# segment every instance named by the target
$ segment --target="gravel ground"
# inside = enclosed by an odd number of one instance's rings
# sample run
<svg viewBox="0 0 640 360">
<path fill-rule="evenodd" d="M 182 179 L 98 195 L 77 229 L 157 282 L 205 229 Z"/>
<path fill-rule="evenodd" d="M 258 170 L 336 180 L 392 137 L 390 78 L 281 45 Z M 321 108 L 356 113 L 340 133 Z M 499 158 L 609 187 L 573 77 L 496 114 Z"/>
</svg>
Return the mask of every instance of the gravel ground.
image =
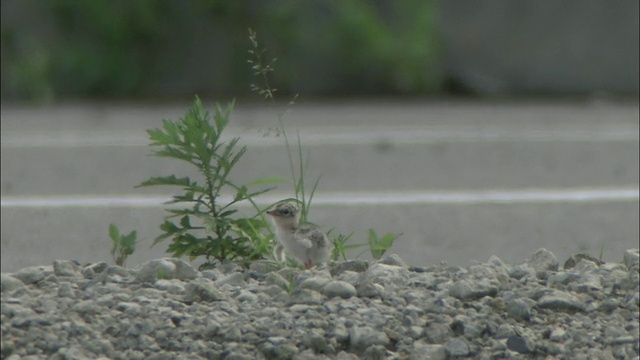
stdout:
<svg viewBox="0 0 640 360">
<path fill-rule="evenodd" d="M 83 266 L 68 260 L 55 261 L 52 266 L 29 267 L 14 273 L 3 273 L 1 280 L 2 359 L 406 359 L 491 358 L 639 359 L 639 254 L 637 249 L 627 250 L 619 263 L 603 263 L 587 256 L 574 255 L 562 267 L 551 252 L 541 248 L 522 264 L 506 264 L 496 257 L 466 268 L 450 266 L 444 263 L 425 268 L 407 266 L 397 255 L 390 255 L 377 262 L 357 260 L 327 264 L 309 271 L 288 268 L 278 269 L 268 262 L 255 262 L 248 269 L 229 262 L 200 273 L 183 260 L 168 258 L 149 261 L 134 269 L 127 269 L 102 262 Z"/>
</svg>

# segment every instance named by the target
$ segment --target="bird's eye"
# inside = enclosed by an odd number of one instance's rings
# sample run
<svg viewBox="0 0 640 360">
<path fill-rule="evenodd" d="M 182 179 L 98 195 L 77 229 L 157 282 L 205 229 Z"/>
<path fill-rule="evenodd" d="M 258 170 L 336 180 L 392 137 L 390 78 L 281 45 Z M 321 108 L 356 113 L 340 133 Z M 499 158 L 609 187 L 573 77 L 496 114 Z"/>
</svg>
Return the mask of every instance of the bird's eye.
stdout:
<svg viewBox="0 0 640 360">
<path fill-rule="evenodd" d="M 287 216 L 291 215 L 291 210 L 289 209 L 282 209 L 281 212 L 281 214 Z"/>
</svg>

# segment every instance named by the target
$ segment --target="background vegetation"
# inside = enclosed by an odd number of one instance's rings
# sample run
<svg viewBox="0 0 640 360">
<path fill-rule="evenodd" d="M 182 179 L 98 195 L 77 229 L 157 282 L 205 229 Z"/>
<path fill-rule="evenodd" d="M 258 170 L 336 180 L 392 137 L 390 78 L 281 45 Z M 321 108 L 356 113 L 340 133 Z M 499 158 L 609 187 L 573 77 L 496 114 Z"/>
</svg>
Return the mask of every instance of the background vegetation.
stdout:
<svg viewBox="0 0 640 360">
<path fill-rule="evenodd" d="M 333 94 L 424 94 L 442 91 L 441 54 L 438 43 L 436 1 L 377 1 L 361 0 L 339 1 L 268 1 L 249 0 L 227 1 L 205 0 L 176 1 L 166 0 L 142 0 L 88 1 L 58 0 L 40 1 L 2 1 L 2 98 L 46 100 L 64 98 L 92 98 L 171 97 L 191 98 L 194 93 L 229 96 L 248 95 L 247 84 L 252 76 L 246 65 L 248 43 L 246 30 L 251 27 L 261 34 L 265 46 L 278 60 L 273 86 L 282 94 L 303 93 L 307 96 Z"/>
</svg>

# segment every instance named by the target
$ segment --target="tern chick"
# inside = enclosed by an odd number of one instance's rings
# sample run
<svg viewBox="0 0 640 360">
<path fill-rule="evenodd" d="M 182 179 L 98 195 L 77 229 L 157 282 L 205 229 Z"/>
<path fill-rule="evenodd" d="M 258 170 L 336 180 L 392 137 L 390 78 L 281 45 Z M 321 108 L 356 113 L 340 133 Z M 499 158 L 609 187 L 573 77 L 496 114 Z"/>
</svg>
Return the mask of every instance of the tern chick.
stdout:
<svg viewBox="0 0 640 360">
<path fill-rule="evenodd" d="M 328 260 L 331 250 L 331 243 L 325 234 L 314 225 L 299 225 L 300 215 L 300 210 L 298 206 L 291 202 L 280 202 L 274 206 L 272 210 L 267 211 L 274 223 L 277 242 L 275 249 L 275 254 L 276 260 L 281 262 L 285 260 L 284 251 L 285 251 L 304 264 L 306 269 L 310 269 L 313 265 Z"/>
</svg>

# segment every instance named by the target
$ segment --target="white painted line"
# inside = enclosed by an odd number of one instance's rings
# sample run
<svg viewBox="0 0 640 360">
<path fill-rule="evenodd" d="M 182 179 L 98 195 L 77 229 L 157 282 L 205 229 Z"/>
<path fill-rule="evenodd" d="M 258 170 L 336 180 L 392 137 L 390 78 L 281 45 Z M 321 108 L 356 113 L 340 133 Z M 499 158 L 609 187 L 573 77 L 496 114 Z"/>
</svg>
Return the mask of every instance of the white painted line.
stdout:
<svg viewBox="0 0 640 360">
<path fill-rule="evenodd" d="M 505 204 L 528 203 L 554 203 L 563 202 L 567 203 L 586 202 L 617 202 L 638 201 L 640 197 L 640 189 L 636 186 L 621 188 L 588 188 L 501 190 L 434 192 L 409 191 L 391 192 L 340 192 L 317 194 L 313 199 L 313 204 L 318 205 L 360 206 L 365 205 L 466 204 Z M 169 201 L 170 197 L 154 196 L 123 195 L 110 197 L 102 196 L 2 197 L 0 204 L 2 208 L 49 208 L 72 207 L 163 207 L 165 202 Z M 277 196 L 273 194 L 268 196 L 260 196 L 256 202 L 262 206 L 271 204 L 290 196 L 281 194 Z M 221 202 L 229 201 L 230 197 L 221 197 Z M 242 206 L 248 206 L 248 202 L 243 202 Z"/>
<path fill-rule="evenodd" d="M 324 128 L 305 128 L 300 131 L 301 143 L 306 146 L 331 145 L 352 145 L 385 143 L 394 144 L 417 144 L 451 142 L 512 142 L 529 141 L 533 142 L 548 141 L 584 141 L 597 142 L 620 141 L 639 141 L 638 127 L 611 129 L 569 129 L 539 130 L 511 128 L 460 129 L 448 130 L 419 127 L 405 127 L 401 129 L 385 127 L 364 128 L 358 127 L 334 127 L 328 130 Z M 68 133 L 24 134 L 1 137 L 0 144 L 3 148 L 42 148 L 107 147 L 136 147 L 147 146 L 149 142 L 143 131 L 135 135 L 128 133 L 102 131 L 100 134 L 85 132 Z M 267 137 L 256 131 L 240 131 L 236 129 L 226 133 L 224 138 L 241 137 L 240 144 L 254 147 L 261 146 L 284 146 L 284 137 L 273 134 Z M 297 143 L 296 131 L 288 131 L 289 141 L 293 146 Z"/>
</svg>

